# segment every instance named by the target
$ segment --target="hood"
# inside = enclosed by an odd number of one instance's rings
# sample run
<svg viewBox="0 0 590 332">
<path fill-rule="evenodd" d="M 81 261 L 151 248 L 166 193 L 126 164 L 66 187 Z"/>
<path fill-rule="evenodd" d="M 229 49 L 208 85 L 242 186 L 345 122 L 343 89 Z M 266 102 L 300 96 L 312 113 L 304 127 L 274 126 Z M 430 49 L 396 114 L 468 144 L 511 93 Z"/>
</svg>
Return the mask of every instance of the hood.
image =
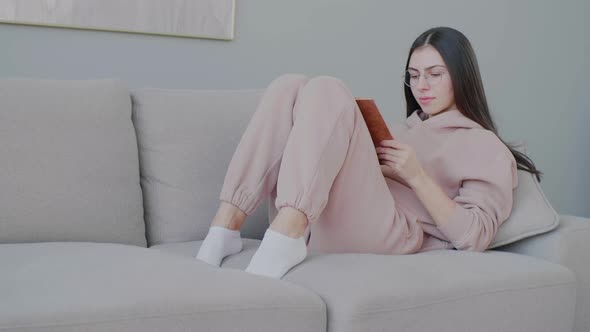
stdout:
<svg viewBox="0 0 590 332">
<path fill-rule="evenodd" d="M 478 128 L 483 129 L 483 127 L 476 122 L 468 118 L 459 111 L 455 109 L 444 112 L 428 118 L 426 113 L 419 109 L 416 109 L 406 120 L 407 125 L 411 128 L 417 125 L 421 125 L 427 128 L 434 129 L 457 128 Z"/>
</svg>

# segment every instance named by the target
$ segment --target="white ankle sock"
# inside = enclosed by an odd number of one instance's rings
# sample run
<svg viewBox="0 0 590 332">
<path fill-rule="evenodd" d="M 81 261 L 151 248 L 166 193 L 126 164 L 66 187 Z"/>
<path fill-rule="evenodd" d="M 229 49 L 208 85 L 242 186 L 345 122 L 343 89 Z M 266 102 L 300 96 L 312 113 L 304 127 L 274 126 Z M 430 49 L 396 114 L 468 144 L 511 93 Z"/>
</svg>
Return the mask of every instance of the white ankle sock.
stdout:
<svg viewBox="0 0 590 332">
<path fill-rule="evenodd" d="M 208 263 L 219 267 L 223 258 L 229 255 L 237 253 L 241 251 L 243 246 L 239 230 L 232 230 L 218 226 L 211 226 L 207 235 L 202 244 L 196 257 L 198 259 Z"/>
<path fill-rule="evenodd" d="M 275 231 L 268 228 L 265 233 L 262 242 L 252 258 L 248 266 L 245 271 L 251 273 L 281 279 L 287 271 L 304 260 L 307 255 L 307 249 L 304 237 L 293 238 Z"/>
</svg>

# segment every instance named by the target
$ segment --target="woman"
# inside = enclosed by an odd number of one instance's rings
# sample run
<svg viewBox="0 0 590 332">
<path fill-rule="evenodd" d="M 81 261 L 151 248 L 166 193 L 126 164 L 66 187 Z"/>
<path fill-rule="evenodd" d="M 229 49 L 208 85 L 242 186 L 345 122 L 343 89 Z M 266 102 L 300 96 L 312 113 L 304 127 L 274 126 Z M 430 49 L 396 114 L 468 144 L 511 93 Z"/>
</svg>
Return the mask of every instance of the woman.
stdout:
<svg viewBox="0 0 590 332">
<path fill-rule="evenodd" d="M 513 189 L 517 186 L 517 167 L 538 175 L 542 174 L 527 157 L 508 146 L 499 138 L 488 108 L 475 55 L 467 38 L 457 30 L 442 27 L 428 30 L 416 39 L 410 50 L 403 78 L 407 108 L 407 131 L 394 133 L 394 140 L 384 140 L 376 149 L 353 96 L 340 80 L 323 76 L 310 79 L 302 75 L 288 74 L 275 79 L 266 90 L 231 160 L 220 195 L 221 202 L 208 234 L 201 246 L 197 258 L 218 267 L 225 256 L 242 251 L 242 242 L 239 231 L 245 219 L 267 196 L 278 212 L 270 215 L 272 222 L 245 271 L 280 279 L 291 268 L 305 259 L 308 250 L 327 253 L 411 254 L 436 249 L 450 249 L 484 251 L 493 240 L 499 226 L 511 214 Z M 312 234 L 306 243 L 307 230 Z"/>
</svg>

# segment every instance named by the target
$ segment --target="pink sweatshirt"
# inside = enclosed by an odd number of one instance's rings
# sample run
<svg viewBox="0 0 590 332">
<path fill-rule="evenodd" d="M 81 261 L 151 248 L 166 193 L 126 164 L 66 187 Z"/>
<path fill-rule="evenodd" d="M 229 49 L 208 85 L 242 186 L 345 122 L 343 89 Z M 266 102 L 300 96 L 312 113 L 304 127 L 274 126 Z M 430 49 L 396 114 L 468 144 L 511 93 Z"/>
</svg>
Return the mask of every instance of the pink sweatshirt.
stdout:
<svg viewBox="0 0 590 332">
<path fill-rule="evenodd" d="M 510 215 L 513 203 L 513 191 L 518 185 L 516 162 L 511 152 L 493 132 L 485 129 L 456 110 L 448 111 L 429 118 L 420 110 L 416 110 L 404 123 L 391 125 L 390 129 L 395 139 L 413 147 L 420 163 L 425 171 L 457 205 L 448 223 L 439 228 L 413 190 L 398 182 L 388 178 L 386 180 L 394 198 L 398 209 L 411 218 L 416 218 L 424 231 L 424 240 L 420 252 L 441 249 L 451 249 L 483 251 L 492 243 L 499 227 Z"/>
</svg>

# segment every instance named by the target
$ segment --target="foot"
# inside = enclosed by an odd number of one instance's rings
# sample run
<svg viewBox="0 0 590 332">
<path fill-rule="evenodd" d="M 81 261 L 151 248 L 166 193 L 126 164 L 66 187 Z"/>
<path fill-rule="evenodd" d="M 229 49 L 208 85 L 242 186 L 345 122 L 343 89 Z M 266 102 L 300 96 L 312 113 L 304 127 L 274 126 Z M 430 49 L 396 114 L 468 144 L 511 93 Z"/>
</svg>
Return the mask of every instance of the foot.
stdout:
<svg viewBox="0 0 590 332">
<path fill-rule="evenodd" d="M 211 226 L 207 235 L 202 244 L 196 257 L 197 259 L 218 267 L 221 265 L 221 261 L 227 256 L 240 252 L 243 247 L 243 245 L 239 230 L 231 230 L 223 227 L 215 226 Z"/>
<path fill-rule="evenodd" d="M 305 240 L 303 236 L 296 238 L 290 237 L 268 228 L 265 233 L 262 242 L 252 258 L 248 266 L 245 271 L 249 273 L 266 276 L 273 278 L 280 279 L 293 267 L 303 261 L 307 255 L 307 249 Z"/>
</svg>

